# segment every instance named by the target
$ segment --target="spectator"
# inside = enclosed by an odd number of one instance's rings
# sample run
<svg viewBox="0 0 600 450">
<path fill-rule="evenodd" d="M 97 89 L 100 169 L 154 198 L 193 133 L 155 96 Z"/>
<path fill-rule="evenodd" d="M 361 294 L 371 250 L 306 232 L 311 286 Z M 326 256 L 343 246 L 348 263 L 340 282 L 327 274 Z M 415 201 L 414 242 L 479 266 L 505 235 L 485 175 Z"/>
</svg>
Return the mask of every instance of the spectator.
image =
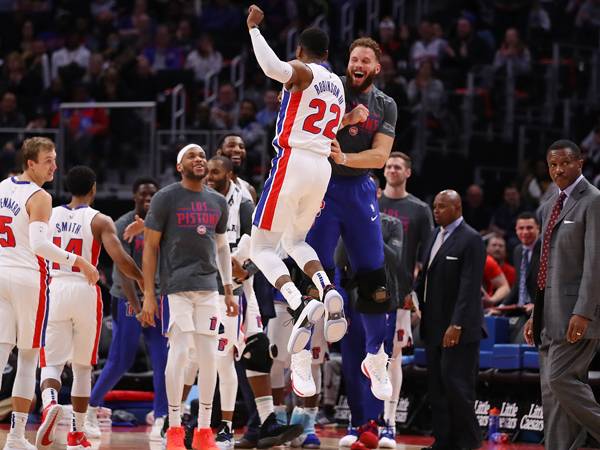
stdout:
<svg viewBox="0 0 600 450">
<path fill-rule="evenodd" d="M 516 225 L 516 233 L 520 242 L 514 251 L 513 260 L 517 269 L 516 274 L 516 281 L 511 290 L 510 294 L 502 301 L 502 305 L 509 308 L 500 308 L 494 314 L 522 315 L 525 320 L 530 317 L 533 307 L 537 287 L 536 282 L 539 264 L 541 244 L 539 223 L 535 215 L 529 212 L 524 212 L 519 215 Z M 523 342 L 522 329 L 524 321 L 520 320 L 511 333 L 511 341 Z"/>
<path fill-rule="evenodd" d="M 493 257 L 500 267 L 505 276 L 510 287 L 512 288 L 514 284 L 516 275 L 515 267 L 507 262 L 507 252 L 505 239 L 499 236 L 494 235 L 488 240 L 486 250 L 488 255 Z"/>
<path fill-rule="evenodd" d="M 492 58 L 491 51 L 488 45 L 482 38 L 478 36 L 473 28 L 472 22 L 464 17 L 458 19 L 456 27 L 456 36 L 451 40 L 447 49 L 448 66 L 456 72 L 455 79 L 456 85 L 460 86 L 464 86 L 468 72 L 479 66 L 489 63 Z"/>
<path fill-rule="evenodd" d="M 445 48 L 446 43 L 443 40 L 435 38 L 434 30 L 432 22 L 428 18 L 421 21 L 419 28 L 419 33 L 420 39 L 413 44 L 411 51 L 411 64 L 417 71 L 426 60 L 431 63 L 435 69 L 439 68 L 440 59 Z"/>
<path fill-rule="evenodd" d="M 237 101 L 237 94 L 232 84 L 227 83 L 220 86 L 218 91 L 217 100 L 211 110 L 211 124 L 215 129 L 228 130 L 232 129 L 238 123 L 239 109 L 239 105 Z"/>
<path fill-rule="evenodd" d="M 66 80 L 72 80 L 81 77 L 85 72 L 89 64 L 91 53 L 87 48 L 80 43 L 80 35 L 75 31 L 69 31 L 65 39 L 65 45 L 60 49 L 53 52 L 51 60 L 51 73 L 52 79 L 58 78 L 59 74 Z M 71 72 L 67 75 L 64 71 Z"/>
<path fill-rule="evenodd" d="M 17 109 L 17 96 L 12 92 L 5 92 L 2 96 L 0 103 L 0 128 L 20 128 L 26 125 L 24 116 Z M 18 147 L 18 136 L 13 133 L 5 133 L 0 133 L 0 161 L 3 171 L 15 166 L 15 159 Z"/>
<path fill-rule="evenodd" d="M 596 125 L 586 136 L 581 143 L 581 149 L 584 153 L 586 163 L 584 171 L 588 177 L 591 177 L 593 172 L 597 172 L 600 167 L 600 125 Z"/>
<path fill-rule="evenodd" d="M 528 29 L 530 33 L 549 33 L 551 30 L 551 21 L 550 17 L 548 13 L 544 8 L 540 0 L 534 0 L 529 14 L 528 21 Z"/>
<path fill-rule="evenodd" d="M 23 24 L 21 28 L 20 49 L 25 59 L 32 53 L 33 42 L 35 41 L 35 35 L 33 22 L 30 20 L 26 20 Z"/>
<path fill-rule="evenodd" d="M 259 111 L 256 117 L 257 121 L 265 128 L 272 128 L 276 121 L 279 110 L 278 92 L 272 89 L 270 89 L 265 92 L 263 99 L 264 103 L 264 107 Z"/>
<path fill-rule="evenodd" d="M 401 44 L 396 35 L 396 27 L 394 21 L 391 17 L 385 17 L 379 24 L 379 44 L 383 55 L 389 55 L 393 62 L 397 61 L 400 57 Z"/>
<path fill-rule="evenodd" d="M 381 72 L 377 85 L 384 93 L 392 97 L 396 101 L 398 108 L 406 107 L 408 104 L 408 100 L 406 92 L 406 81 L 401 77 L 397 76 L 396 69 L 392 57 L 388 54 L 382 54 L 381 58 L 380 58 Z M 397 126 L 402 125 L 399 120 L 397 122 Z"/>
<path fill-rule="evenodd" d="M 16 52 L 11 52 L 6 58 L 0 83 L 0 92 L 4 92 L 8 90 L 15 93 L 19 99 L 19 105 L 21 112 L 28 116 L 32 114 L 39 96 L 42 94 L 43 86 L 42 78 L 38 72 L 26 70 L 24 61 L 20 53 Z"/>
<path fill-rule="evenodd" d="M 159 25 L 156 30 L 154 45 L 146 48 L 143 53 L 150 63 L 153 71 L 166 70 L 175 70 L 183 68 L 183 55 L 180 49 L 171 45 L 171 38 L 169 30 L 166 25 Z"/>
<path fill-rule="evenodd" d="M 434 77 L 432 61 L 424 60 L 420 65 L 417 73 L 414 79 L 409 82 L 407 92 L 408 100 L 414 114 L 423 111 L 430 118 L 434 119 L 437 125 L 445 126 L 446 124 L 443 120 L 446 115 L 446 94 L 442 81 Z"/>
<path fill-rule="evenodd" d="M 401 24 L 399 30 L 398 36 L 399 40 L 399 47 L 397 51 L 397 58 L 395 61 L 399 70 L 403 73 L 407 72 L 407 74 L 410 67 L 411 55 L 411 51 L 413 43 L 413 32 L 410 27 L 406 24 Z"/>
<path fill-rule="evenodd" d="M 261 141 L 264 136 L 264 130 L 256 118 L 257 112 L 256 104 L 251 100 L 245 99 L 240 102 L 238 123 L 236 129 L 241 135 L 246 145 L 250 152 L 254 151 L 255 152 L 260 150 L 254 147 Z"/>
<path fill-rule="evenodd" d="M 192 24 L 190 19 L 186 18 L 179 21 L 177 29 L 175 33 L 176 43 L 177 47 L 181 49 L 185 53 L 183 54 L 187 54 L 192 50 L 193 46 L 193 29 Z"/>
<path fill-rule="evenodd" d="M 232 4 L 232 0 L 215 0 L 202 7 L 202 13 L 199 20 L 199 29 L 204 32 L 213 33 L 226 34 L 228 38 L 219 40 L 217 48 L 226 59 L 235 57 L 241 51 L 241 43 L 245 41 L 245 37 L 242 33 L 243 14 L 241 6 Z"/>
<path fill-rule="evenodd" d="M 518 243 L 515 231 L 516 217 L 525 210 L 521 202 L 521 198 L 519 190 L 512 184 L 504 187 L 503 202 L 493 214 L 489 230 L 505 238 L 509 251 L 512 251 Z"/>
<path fill-rule="evenodd" d="M 101 79 L 104 69 L 104 59 L 101 53 L 95 53 L 91 55 L 89 65 L 82 81 L 87 85 L 92 98 L 98 100 L 102 95 Z"/>
<path fill-rule="evenodd" d="M 535 208 L 549 198 L 552 192 L 549 188 L 552 182 L 548 174 L 546 162 L 542 160 L 535 161 L 533 171 L 527 175 L 522 185 L 521 194 L 525 202 Z"/>
<path fill-rule="evenodd" d="M 149 60 L 143 56 L 137 57 L 135 66 L 128 83 L 128 93 L 129 91 L 131 101 L 144 101 L 142 100 L 152 101 L 156 99 L 157 89 L 157 82 L 151 66 Z"/>
<path fill-rule="evenodd" d="M 196 49 L 189 53 L 186 59 L 185 66 L 186 69 L 193 69 L 196 81 L 203 83 L 206 75 L 211 72 L 215 71 L 217 74 L 221 71 L 223 60 L 222 56 L 214 47 L 214 40 L 210 35 L 205 33 L 200 36 L 196 42 Z"/>
<path fill-rule="evenodd" d="M 490 209 L 484 204 L 484 191 L 478 184 L 472 184 L 467 189 L 465 197 L 465 202 L 463 208 L 463 217 L 468 224 L 481 233 L 485 233 L 490 225 L 491 215 Z"/>
<path fill-rule="evenodd" d="M 51 84 L 51 68 L 50 59 L 46 51 L 46 45 L 44 41 L 37 39 L 32 44 L 32 51 L 23 57 L 28 71 L 35 73 L 42 79 L 42 85 L 44 89 L 48 89 Z"/>
<path fill-rule="evenodd" d="M 490 308 L 497 306 L 510 292 L 510 287 L 506 278 L 499 264 L 495 261 L 493 257 L 488 254 L 487 253 L 485 262 L 481 293 L 482 293 L 482 303 L 486 313 L 491 312 Z"/>
<path fill-rule="evenodd" d="M 577 28 L 597 31 L 598 28 L 600 28 L 600 0 L 586 0 L 580 8 L 577 14 L 575 24 Z"/>
<path fill-rule="evenodd" d="M 504 40 L 501 46 L 497 51 L 494 59 L 493 66 L 496 71 L 502 69 L 506 70 L 508 65 L 512 66 L 513 73 L 515 76 L 528 74 L 531 69 L 531 56 L 528 49 L 521 40 L 519 36 L 519 32 L 514 28 L 510 28 L 506 30 Z"/>
</svg>

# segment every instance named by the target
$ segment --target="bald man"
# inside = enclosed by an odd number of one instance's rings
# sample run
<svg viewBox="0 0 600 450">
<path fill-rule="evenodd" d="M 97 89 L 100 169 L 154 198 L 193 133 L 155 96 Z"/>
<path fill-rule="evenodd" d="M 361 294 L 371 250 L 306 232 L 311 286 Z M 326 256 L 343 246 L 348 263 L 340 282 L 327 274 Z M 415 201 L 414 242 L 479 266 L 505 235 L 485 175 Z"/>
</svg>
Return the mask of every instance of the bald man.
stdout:
<svg viewBox="0 0 600 450">
<path fill-rule="evenodd" d="M 480 235 L 463 220 L 460 194 L 452 190 L 445 190 L 436 195 L 434 202 L 434 220 L 438 226 L 432 234 L 425 248 L 424 267 L 416 282 L 416 290 L 422 309 L 421 336 L 425 343 L 428 366 L 428 388 L 431 405 L 434 443 L 430 448 L 439 450 L 452 449 L 475 449 L 481 446 L 481 437 L 477 420 L 474 413 L 475 390 L 479 359 L 479 345 L 483 335 L 483 314 L 480 289 L 485 261 L 485 248 Z"/>
</svg>

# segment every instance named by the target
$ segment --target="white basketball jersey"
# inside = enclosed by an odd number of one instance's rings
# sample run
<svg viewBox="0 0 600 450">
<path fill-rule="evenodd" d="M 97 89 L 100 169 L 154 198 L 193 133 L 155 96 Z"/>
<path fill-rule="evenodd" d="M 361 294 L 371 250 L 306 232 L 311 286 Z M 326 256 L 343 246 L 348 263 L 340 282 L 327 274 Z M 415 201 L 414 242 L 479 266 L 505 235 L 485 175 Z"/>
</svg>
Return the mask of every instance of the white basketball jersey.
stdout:
<svg viewBox="0 0 600 450">
<path fill-rule="evenodd" d="M 319 64 L 309 63 L 308 67 L 312 70 L 313 79 L 309 87 L 302 91 L 290 92 L 284 88 L 281 105 L 276 124 L 276 133 L 273 144 L 277 153 L 286 149 L 299 149 L 311 151 L 328 157 L 331 150 L 331 142 L 335 137 L 345 112 L 345 101 L 343 85 L 339 77 Z"/>
<path fill-rule="evenodd" d="M 26 209 L 26 203 L 33 194 L 42 188 L 36 184 L 28 181 L 20 181 L 15 177 L 11 177 L 0 182 L 0 268 L 7 269 L 30 269 L 39 272 L 47 272 L 45 259 L 38 256 L 32 251 L 29 242 L 29 216 Z"/>
<path fill-rule="evenodd" d="M 83 206 L 73 209 L 69 208 L 66 204 L 53 208 L 49 226 L 52 237 L 53 243 L 68 252 L 70 252 L 82 257 L 93 265 L 97 266 L 101 245 L 94 237 L 92 232 L 91 223 L 93 218 L 100 212 L 88 206 Z M 51 276 L 55 277 L 72 276 L 79 277 L 85 280 L 85 276 L 81 273 L 77 267 L 70 267 L 56 263 L 52 263 L 51 268 Z"/>
</svg>

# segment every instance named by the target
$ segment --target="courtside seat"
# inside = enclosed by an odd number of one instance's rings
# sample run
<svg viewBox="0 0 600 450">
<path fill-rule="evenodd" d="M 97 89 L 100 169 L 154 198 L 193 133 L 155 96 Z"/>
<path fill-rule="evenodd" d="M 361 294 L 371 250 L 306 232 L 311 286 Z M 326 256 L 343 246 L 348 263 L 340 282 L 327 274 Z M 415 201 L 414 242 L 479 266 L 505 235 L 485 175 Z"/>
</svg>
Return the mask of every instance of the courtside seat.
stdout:
<svg viewBox="0 0 600 450">
<path fill-rule="evenodd" d="M 488 369 L 492 367 L 493 353 L 493 351 L 489 350 L 481 350 L 480 353 L 479 364 L 479 368 L 482 369 Z"/>
<path fill-rule="evenodd" d="M 509 319 L 506 317 L 486 316 L 485 320 L 488 336 L 487 338 L 481 341 L 480 349 L 485 350 L 492 351 L 495 344 L 508 343 L 509 341 Z"/>
<path fill-rule="evenodd" d="M 493 351 L 492 366 L 494 369 L 505 370 L 514 370 L 521 369 L 524 349 L 520 344 L 494 344 Z"/>
<path fill-rule="evenodd" d="M 427 361 L 426 357 L 425 348 L 422 348 L 418 347 L 414 349 L 414 364 L 417 366 L 426 367 L 427 365 Z"/>
<path fill-rule="evenodd" d="M 523 353 L 523 368 L 531 370 L 539 370 L 539 353 L 535 350 L 525 350 Z"/>
</svg>

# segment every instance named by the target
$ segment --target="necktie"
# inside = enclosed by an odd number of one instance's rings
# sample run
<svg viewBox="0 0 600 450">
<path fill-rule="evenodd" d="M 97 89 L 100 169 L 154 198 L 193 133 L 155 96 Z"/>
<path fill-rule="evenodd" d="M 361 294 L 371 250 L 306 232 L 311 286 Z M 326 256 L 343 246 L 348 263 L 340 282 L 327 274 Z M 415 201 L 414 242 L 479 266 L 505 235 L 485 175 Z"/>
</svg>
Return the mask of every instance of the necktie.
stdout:
<svg viewBox="0 0 600 450">
<path fill-rule="evenodd" d="M 550 218 L 544 232 L 542 248 L 542 252 L 540 260 L 540 265 L 537 280 L 538 289 L 542 291 L 546 288 L 547 269 L 549 257 L 550 245 L 552 235 L 555 225 L 562 210 L 564 200 L 566 199 L 566 193 L 561 192 L 552 209 Z"/>
<path fill-rule="evenodd" d="M 530 302 L 526 284 L 527 278 L 527 272 L 529 265 L 529 249 L 524 247 L 523 249 L 519 272 L 519 293 L 518 303 L 521 307 Z"/>
<path fill-rule="evenodd" d="M 432 248 L 430 255 L 430 258 L 428 264 L 428 268 L 431 263 L 435 257 L 440 248 L 444 241 L 446 233 L 446 230 L 441 229 L 437 236 Z"/>
</svg>

